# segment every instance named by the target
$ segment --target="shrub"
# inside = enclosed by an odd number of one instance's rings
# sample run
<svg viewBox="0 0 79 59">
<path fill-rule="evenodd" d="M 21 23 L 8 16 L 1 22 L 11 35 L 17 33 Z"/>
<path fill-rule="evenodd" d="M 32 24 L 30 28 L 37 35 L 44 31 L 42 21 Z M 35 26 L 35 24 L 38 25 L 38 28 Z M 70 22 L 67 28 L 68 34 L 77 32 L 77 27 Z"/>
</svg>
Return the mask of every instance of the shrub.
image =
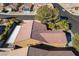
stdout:
<svg viewBox="0 0 79 59">
<path fill-rule="evenodd" d="M 75 33 L 73 39 L 73 46 L 79 53 L 79 33 Z"/>
</svg>

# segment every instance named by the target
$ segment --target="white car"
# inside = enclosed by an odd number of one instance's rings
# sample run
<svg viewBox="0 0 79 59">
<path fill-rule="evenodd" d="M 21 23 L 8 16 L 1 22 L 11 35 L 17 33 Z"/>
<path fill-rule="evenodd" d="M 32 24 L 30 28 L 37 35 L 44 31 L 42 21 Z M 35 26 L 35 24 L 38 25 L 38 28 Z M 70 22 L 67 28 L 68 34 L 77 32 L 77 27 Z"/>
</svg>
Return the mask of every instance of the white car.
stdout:
<svg viewBox="0 0 79 59">
<path fill-rule="evenodd" d="M 65 12 L 65 9 L 63 9 L 61 10 Z"/>
</svg>

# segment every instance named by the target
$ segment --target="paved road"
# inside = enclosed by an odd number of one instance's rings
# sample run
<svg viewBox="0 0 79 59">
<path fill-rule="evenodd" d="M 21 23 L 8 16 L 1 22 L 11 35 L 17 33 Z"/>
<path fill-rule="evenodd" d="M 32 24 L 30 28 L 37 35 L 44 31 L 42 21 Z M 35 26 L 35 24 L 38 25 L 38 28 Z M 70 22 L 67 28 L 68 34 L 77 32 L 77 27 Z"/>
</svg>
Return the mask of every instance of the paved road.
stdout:
<svg viewBox="0 0 79 59">
<path fill-rule="evenodd" d="M 62 9 L 65 9 L 58 4 L 57 3 L 53 3 L 54 7 L 57 7 L 59 10 L 61 15 L 67 16 L 69 18 L 68 21 L 71 22 L 72 26 L 72 30 L 71 28 L 72 32 L 79 32 L 79 17 L 77 16 L 75 16 L 71 14 L 67 11 L 62 11 Z"/>
<path fill-rule="evenodd" d="M 4 18 L 11 17 L 16 17 L 20 19 L 25 19 L 30 20 L 34 20 L 34 15 L 4 15 L 0 14 L 0 18 Z"/>
</svg>

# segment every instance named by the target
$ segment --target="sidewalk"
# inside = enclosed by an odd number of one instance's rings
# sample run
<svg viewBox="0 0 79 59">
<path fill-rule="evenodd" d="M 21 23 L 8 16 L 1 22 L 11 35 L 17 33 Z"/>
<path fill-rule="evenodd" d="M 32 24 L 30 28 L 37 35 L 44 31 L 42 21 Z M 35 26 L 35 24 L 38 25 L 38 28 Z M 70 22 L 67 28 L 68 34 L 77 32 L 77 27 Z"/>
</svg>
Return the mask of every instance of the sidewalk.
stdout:
<svg viewBox="0 0 79 59">
<path fill-rule="evenodd" d="M 79 16 L 79 4 L 77 3 L 72 4 L 74 3 L 59 3 L 59 5 L 60 5 L 66 10 L 73 15 Z"/>
<path fill-rule="evenodd" d="M 35 12 L 26 13 L 20 12 L 10 12 L 6 13 L 0 12 L 1 15 L 35 15 Z"/>
</svg>

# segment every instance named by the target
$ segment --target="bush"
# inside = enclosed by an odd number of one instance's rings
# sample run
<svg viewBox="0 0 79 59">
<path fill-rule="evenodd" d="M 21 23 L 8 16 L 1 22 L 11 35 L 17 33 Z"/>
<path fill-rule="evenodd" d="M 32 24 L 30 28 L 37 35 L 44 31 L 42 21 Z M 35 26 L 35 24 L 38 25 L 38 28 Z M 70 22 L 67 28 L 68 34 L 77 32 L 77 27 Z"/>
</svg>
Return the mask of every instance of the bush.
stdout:
<svg viewBox="0 0 79 59">
<path fill-rule="evenodd" d="M 79 52 L 79 33 L 75 33 L 73 39 L 73 43 L 72 43 L 74 48 Z"/>
<path fill-rule="evenodd" d="M 54 22 L 57 18 L 59 14 L 59 13 L 58 9 L 54 8 L 49 8 L 49 6 L 48 5 L 44 5 L 44 6 L 39 7 L 37 11 L 37 13 L 35 19 L 41 21 L 41 23 L 45 23 L 45 22 L 54 20 Z"/>
<path fill-rule="evenodd" d="M 53 29 L 55 29 L 55 24 L 51 23 L 48 23 L 48 28 Z"/>
<path fill-rule="evenodd" d="M 15 22 L 11 19 L 10 18 L 6 25 L 4 32 L 0 35 L 0 40 L 4 40 L 4 37 L 5 39 L 8 34 L 7 33 L 13 24 Z"/>
<path fill-rule="evenodd" d="M 56 23 L 56 24 L 58 27 L 58 29 L 63 29 L 61 30 L 65 31 L 69 30 L 69 22 L 66 20 L 62 20 Z"/>
</svg>

